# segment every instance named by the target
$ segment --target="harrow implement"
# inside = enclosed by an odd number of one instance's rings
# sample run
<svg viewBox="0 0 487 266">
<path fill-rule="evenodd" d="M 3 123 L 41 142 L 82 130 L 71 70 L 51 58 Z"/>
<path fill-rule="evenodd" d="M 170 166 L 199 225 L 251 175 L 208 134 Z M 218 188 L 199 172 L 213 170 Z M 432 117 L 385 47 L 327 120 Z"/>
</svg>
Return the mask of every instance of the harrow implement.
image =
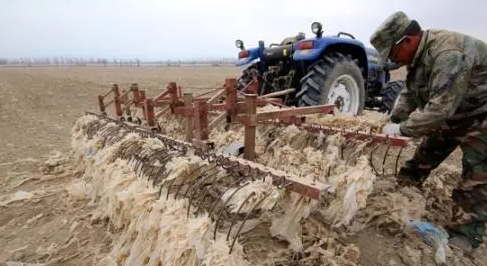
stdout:
<svg viewBox="0 0 487 266">
<path fill-rule="evenodd" d="M 132 84 L 129 90 L 121 93 L 117 84 L 113 84 L 111 89 L 103 95 L 98 95 L 100 114 L 106 115 L 106 109 L 109 105 L 114 104 L 115 114 L 120 121 L 134 121 L 130 107 L 140 108 L 143 115 L 142 119 L 138 118 L 139 126 L 143 123 L 153 131 L 160 133 L 164 130 L 156 121 L 162 116 L 169 114 L 185 118 L 185 140 L 205 149 L 211 149 L 213 143 L 209 139 L 209 132 L 224 121 L 228 125 L 239 123 L 245 125 L 244 158 L 250 160 L 255 160 L 255 129 L 258 124 L 272 124 L 278 126 L 295 125 L 312 133 L 322 133 L 329 135 L 338 133 L 348 139 L 384 145 L 388 147 L 398 147 L 402 149 L 409 145 L 409 138 L 366 132 L 356 131 L 315 124 L 306 123 L 306 115 L 313 114 L 333 114 L 335 105 L 320 105 L 307 107 L 291 108 L 282 104 L 282 99 L 277 97 L 284 97 L 295 90 L 291 89 L 272 93 L 258 97 L 255 93 L 258 88 L 257 78 L 252 80 L 243 91 L 252 94 L 244 94 L 237 91 L 236 79 L 228 78 L 222 87 L 195 96 L 191 93 L 182 93 L 181 87 L 174 82 L 168 83 L 165 90 L 154 98 L 147 98 L 144 90 L 140 90 L 137 83 Z M 257 112 L 257 108 L 266 105 L 278 106 L 278 110 L 261 111 Z M 104 99 L 113 93 L 113 99 L 104 104 Z M 132 99 L 127 98 L 131 91 L 133 95 Z"/>
<path fill-rule="evenodd" d="M 233 230 L 235 235 L 230 248 L 231 252 L 245 225 L 246 221 L 259 215 L 263 203 L 270 197 L 280 197 L 285 190 L 297 193 L 309 199 L 319 200 L 327 186 L 321 182 L 313 181 L 308 182 L 290 174 L 260 165 L 250 161 L 222 154 L 217 154 L 207 149 L 205 150 L 185 141 L 180 141 L 138 126 L 130 124 L 92 112 L 85 112 L 89 116 L 98 117 L 84 127 L 83 133 L 89 140 L 97 137 L 102 149 L 122 140 L 117 152 L 117 157 L 132 162 L 134 171 L 152 182 L 152 186 L 159 186 L 159 197 L 187 198 L 189 202 L 187 206 L 187 216 L 200 214 L 204 209 L 215 222 L 215 228 L 213 234 L 214 240 L 223 220 L 232 221 L 226 235 L 227 242 Z M 166 167 L 167 163 L 176 157 L 196 156 L 202 159 L 199 165 L 186 174 L 183 180 L 167 180 L 170 173 Z M 229 201 L 240 191 L 254 181 L 260 180 L 264 184 L 269 178 L 277 190 L 270 190 L 260 197 L 253 192 L 246 196 L 245 200 L 236 209 L 234 213 L 227 210 Z M 137 133 L 143 138 L 153 138 L 161 142 L 164 146 L 152 149 L 144 149 L 141 141 L 122 141 L 129 133 Z M 162 194 L 163 188 L 167 191 L 166 195 Z"/>
<path fill-rule="evenodd" d="M 335 105 L 321 105 L 308 107 L 292 108 L 283 105 L 281 98 L 293 90 L 258 96 L 254 93 L 258 86 L 256 79 L 249 83 L 244 91 L 252 94 L 238 95 L 236 79 L 226 79 L 223 87 L 196 95 L 186 93 L 174 82 L 170 82 L 164 91 L 153 98 L 147 97 L 144 90 L 140 90 L 138 84 L 132 84 L 129 90 L 120 92 L 118 84 L 114 84 L 109 91 L 98 97 L 99 113 L 87 112 L 85 113 L 99 118 L 87 126 L 84 133 L 90 138 L 100 137 L 103 147 L 122 140 L 128 133 L 136 133 L 145 138 L 157 139 L 163 144 L 163 148 L 143 149 L 139 142 L 125 142 L 120 147 L 118 157 L 134 162 L 134 171 L 148 178 L 154 186 L 159 186 L 160 198 L 163 190 L 167 191 L 166 198 L 187 198 L 189 202 L 187 212 L 188 217 L 192 214 L 197 215 L 204 210 L 215 221 L 214 238 L 223 220 L 231 221 L 227 234 L 227 241 L 234 227 L 240 222 L 230 249 L 231 253 L 236 240 L 240 237 L 246 221 L 259 214 L 265 201 L 273 197 L 276 190 L 282 192 L 289 191 L 309 200 L 321 200 L 328 192 L 328 185 L 317 180 L 311 180 L 256 163 L 256 129 L 258 125 L 283 127 L 291 125 L 315 135 L 322 134 L 326 136 L 338 134 L 346 139 L 341 145 L 341 156 L 344 160 L 345 150 L 363 141 L 370 148 L 369 161 L 375 173 L 380 174 L 374 164 L 373 156 L 381 145 L 385 147 L 384 154 L 379 163 L 382 163 L 382 175 L 385 175 L 386 158 L 391 155 L 391 148 L 396 147 L 400 149 L 395 159 L 395 175 L 397 170 L 401 153 L 409 144 L 408 138 L 350 130 L 323 125 L 308 123 L 306 115 L 319 113 L 333 114 Z M 213 141 L 209 137 L 211 130 L 222 124 L 226 130 L 231 126 L 245 126 L 244 145 L 232 148 L 242 150 L 243 158 L 229 154 L 217 153 L 214 149 Z M 185 175 L 185 181 L 166 180 L 171 173 L 165 166 L 173 158 L 195 156 L 205 162 Z M 258 197 L 253 193 L 249 193 L 234 213 L 228 211 L 228 203 L 251 182 L 260 180 L 263 184 L 269 180 L 274 187 Z M 184 134 L 178 138 L 167 135 L 164 128 L 157 120 L 164 116 L 179 117 L 183 118 Z M 107 114 L 107 107 L 113 104 L 116 118 L 110 118 Z M 261 111 L 256 108 L 272 104 L 275 107 Z M 141 111 L 142 117 L 135 116 L 137 110 Z M 114 98 L 104 103 L 111 94 Z M 330 176 L 330 170 L 322 175 Z M 253 200 L 252 205 L 246 206 Z"/>
</svg>

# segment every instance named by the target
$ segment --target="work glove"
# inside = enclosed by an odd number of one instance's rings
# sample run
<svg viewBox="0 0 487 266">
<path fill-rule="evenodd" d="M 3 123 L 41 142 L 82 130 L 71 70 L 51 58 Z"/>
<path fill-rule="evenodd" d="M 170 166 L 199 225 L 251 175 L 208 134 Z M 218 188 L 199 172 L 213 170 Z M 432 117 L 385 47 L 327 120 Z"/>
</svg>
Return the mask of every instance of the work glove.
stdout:
<svg viewBox="0 0 487 266">
<path fill-rule="evenodd" d="M 390 123 L 383 127 L 382 132 L 384 134 L 388 135 L 392 135 L 401 136 L 400 128 L 400 124 Z"/>
</svg>

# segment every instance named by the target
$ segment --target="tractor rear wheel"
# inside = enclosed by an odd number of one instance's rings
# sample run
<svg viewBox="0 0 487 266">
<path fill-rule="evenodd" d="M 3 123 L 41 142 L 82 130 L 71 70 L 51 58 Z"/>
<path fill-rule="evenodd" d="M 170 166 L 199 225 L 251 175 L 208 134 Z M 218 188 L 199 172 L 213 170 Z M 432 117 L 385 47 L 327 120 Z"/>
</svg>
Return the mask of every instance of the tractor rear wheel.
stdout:
<svg viewBox="0 0 487 266">
<path fill-rule="evenodd" d="M 390 114 L 402 89 L 406 87 L 405 81 L 401 80 L 394 80 L 396 81 L 391 81 L 385 84 L 380 93 L 382 98 L 381 102 L 381 106 L 380 110 L 385 113 Z"/>
<path fill-rule="evenodd" d="M 353 59 L 338 53 L 333 53 L 318 61 L 310 67 L 309 71 L 301 80 L 301 89 L 296 95 L 298 102 L 298 106 L 308 106 L 326 104 L 336 104 L 335 111 L 344 114 L 361 115 L 365 105 L 365 87 L 362 72 L 358 65 Z"/>
</svg>

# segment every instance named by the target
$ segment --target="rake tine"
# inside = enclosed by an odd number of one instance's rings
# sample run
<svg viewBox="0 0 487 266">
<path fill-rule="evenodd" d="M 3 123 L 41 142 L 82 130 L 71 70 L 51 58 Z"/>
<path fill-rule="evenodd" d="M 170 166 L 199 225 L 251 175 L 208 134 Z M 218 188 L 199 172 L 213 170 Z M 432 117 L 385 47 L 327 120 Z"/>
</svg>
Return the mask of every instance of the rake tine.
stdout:
<svg viewBox="0 0 487 266">
<path fill-rule="evenodd" d="M 204 181 L 206 177 L 212 176 L 218 174 L 218 170 L 210 173 L 208 172 L 217 166 L 213 167 L 204 171 L 204 172 L 199 174 L 197 178 L 195 178 L 195 180 L 190 181 L 189 184 L 188 188 L 184 194 L 183 197 L 187 197 L 188 194 L 192 187 L 196 184 L 201 181 Z M 198 188 L 201 185 L 197 185 Z"/>
<path fill-rule="evenodd" d="M 152 186 L 154 186 L 158 185 L 157 181 L 159 181 L 158 178 L 163 173 L 165 169 L 164 164 L 163 166 L 159 166 L 158 170 L 154 176 L 154 178 L 152 180 Z"/>
<path fill-rule="evenodd" d="M 243 176 L 242 176 L 229 186 L 228 186 L 229 188 L 233 187 L 239 183 L 246 178 Z M 216 200 L 209 212 L 208 216 L 211 217 L 211 215 L 213 212 L 216 206 L 219 202 L 219 200 Z M 219 198 L 225 193 L 228 189 L 220 193 Z"/>
<path fill-rule="evenodd" d="M 170 158 L 171 155 L 168 150 L 163 149 L 159 149 L 153 156 L 157 158 L 154 159 L 157 159 L 161 165 L 158 167 L 162 169 L 165 167 L 168 160 L 166 159 Z M 151 179 L 151 176 L 155 168 L 156 170 L 157 166 L 154 166 L 152 170 L 149 175 L 149 179 Z M 157 176 L 162 172 L 159 170 L 156 175 L 153 179 L 153 183 L 152 183 L 153 185 Z"/>
<path fill-rule="evenodd" d="M 149 172 L 147 174 L 147 179 L 148 181 L 152 179 L 152 177 L 154 170 L 158 167 L 153 165 L 153 164 L 156 159 L 158 159 L 157 156 L 161 151 L 160 149 L 158 149 L 149 156 L 153 158 L 154 159 L 148 160 L 147 167 L 150 168 Z M 161 150 L 163 151 L 165 151 L 165 150 Z"/>
<path fill-rule="evenodd" d="M 391 144 L 388 144 L 388 145 L 384 154 L 383 160 L 382 163 L 382 175 L 384 179 L 385 177 L 385 163 L 389 150 L 391 146 Z"/>
<path fill-rule="evenodd" d="M 166 200 L 168 200 L 171 188 L 176 179 L 175 177 L 174 179 L 172 179 L 169 185 L 166 197 Z M 171 172 L 172 172 L 172 168 L 170 171 L 169 170 L 167 175 L 168 177 Z M 162 189 L 162 184 L 161 186 L 161 191 Z"/>
<path fill-rule="evenodd" d="M 166 171 L 168 172 L 164 175 L 163 173 L 167 170 L 165 168 L 170 159 L 172 159 L 174 155 L 175 154 L 169 154 L 162 160 L 160 170 L 157 174 L 153 181 L 153 185 L 155 185 L 159 184 L 162 179 L 164 179 L 168 177 L 170 171 Z M 164 178 L 159 178 L 157 177 L 161 177 L 164 176 Z"/>
<path fill-rule="evenodd" d="M 401 154 L 403 150 L 404 146 L 401 146 L 401 147 L 398 154 L 396 158 L 395 165 L 395 177 L 397 177 L 398 173 L 398 162 Z"/>
<path fill-rule="evenodd" d="M 250 184 L 250 182 L 247 182 L 237 188 L 235 190 L 224 203 L 223 207 L 220 209 L 217 215 L 217 219 L 215 223 L 214 235 L 213 239 L 216 240 L 216 234 L 219 222 L 222 216 L 223 212 L 226 208 L 227 204 L 238 191 L 244 187 Z"/>
<path fill-rule="evenodd" d="M 376 175 L 380 175 L 379 174 L 374 165 L 373 160 L 373 154 L 375 150 L 380 146 L 378 145 L 374 145 L 374 146 L 371 151 L 369 155 L 369 161 L 370 165 L 376 174 Z"/>
<path fill-rule="evenodd" d="M 206 190 L 204 196 L 203 194 L 203 198 L 198 205 L 196 212 L 196 214 L 199 213 L 201 207 L 203 202 L 204 202 L 209 195 L 210 192 L 213 187 L 222 180 L 226 178 L 231 176 L 233 174 L 231 173 L 228 174 L 217 180 L 218 175 L 215 176 L 215 180 L 213 181 L 211 186 Z M 218 203 L 218 200 L 217 201 Z"/>
<path fill-rule="evenodd" d="M 235 243 L 238 238 L 239 238 L 241 230 L 242 230 L 245 223 L 248 219 L 252 212 L 268 197 L 272 194 L 272 191 L 270 191 L 258 202 L 254 205 L 252 209 L 248 212 L 240 226 L 235 237 L 232 242 L 229 252 L 230 255 L 232 251 Z"/>
<path fill-rule="evenodd" d="M 215 177 L 214 181 L 211 183 L 213 184 L 218 176 L 217 173 L 219 172 L 217 172 L 213 175 L 208 175 L 200 180 L 201 182 L 192 190 L 194 191 L 191 196 L 190 195 L 189 202 L 187 212 L 187 216 L 189 219 L 190 208 L 191 210 L 191 204 L 193 200 L 194 197 L 199 190 L 202 185 L 204 184 L 207 179 L 213 176 Z M 187 191 L 189 191 L 192 185 L 191 184 Z M 185 196 L 186 198 L 186 195 Z"/>
<path fill-rule="evenodd" d="M 178 196 L 180 191 L 185 184 L 189 184 L 188 183 L 184 183 L 184 180 L 180 181 L 182 182 L 178 188 L 175 194 L 174 199 L 177 199 L 177 195 Z M 185 175 L 185 178 L 184 179 L 190 178 L 191 176 L 195 175 L 197 171 L 192 171 L 191 174 Z M 202 166 L 197 168 L 197 169 L 201 169 L 205 166 L 207 165 L 203 164 Z M 191 181 L 189 182 L 195 182 L 193 181 L 195 180 Z M 200 174 L 197 175 L 200 176 Z M 195 179 L 197 179 L 196 177 Z"/>
<path fill-rule="evenodd" d="M 127 155 L 126 157 L 125 151 L 130 150 L 130 149 L 134 143 L 132 142 L 124 142 L 126 143 L 122 143 L 120 147 L 120 156 L 122 159 L 126 159 Z"/>
<path fill-rule="evenodd" d="M 229 229 L 227 233 L 226 240 L 227 242 L 228 240 L 232 229 L 235 224 L 237 218 L 240 212 L 243 207 L 252 196 L 256 195 L 256 193 L 255 192 L 251 192 L 247 197 L 239 207 L 233 218 Z"/>
<path fill-rule="evenodd" d="M 145 150 L 139 155 L 134 155 L 134 156 L 136 159 L 137 160 L 135 164 L 134 169 L 135 172 L 139 172 L 143 170 L 139 169 L 142 168 L 141 165 L 142 164 L 144 163 L 146 156 L 147 158 L 150 154 L 148 153 L 151 151 L 147 150 Z"/>
<path fill-rule="evenodd" d="M 174 179 L 172 179 L 169 185 L 166 197 L 166 201 L 168 199 L 170 192 L 172 186 L 176 179 L 175 177 Z M 204 164 L 203 164 L 199 166 L 192 171 L 189 175 L 190 175 L 194 172 L 198 170 L 204 166 Z M 170 171 L 169 172 L 167 176 L 169 176 L 170 172 L 172 172 L 172 170 Z"/>
</svg>

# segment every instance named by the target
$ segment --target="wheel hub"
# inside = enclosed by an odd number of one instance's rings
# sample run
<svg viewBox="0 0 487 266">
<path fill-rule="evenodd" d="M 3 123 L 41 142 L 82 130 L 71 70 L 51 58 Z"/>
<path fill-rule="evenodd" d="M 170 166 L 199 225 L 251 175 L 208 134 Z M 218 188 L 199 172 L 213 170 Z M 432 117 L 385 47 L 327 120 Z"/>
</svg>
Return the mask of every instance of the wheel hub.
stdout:
<svg viewBox="0 0 487 266">
<path fill-rule="evenodd" d="M 336 105 L 337 110 L 342 113 L 351 113 L 355 114 L 358 110 L 358 99 L 356 99 L 358 96 L 358 87 L 355 81 L 352 76 L 346 74 L 339 77 L 335 80 L 330 88 L 328 99 L 328 103 L 332 103 Z"/>
</svg>

